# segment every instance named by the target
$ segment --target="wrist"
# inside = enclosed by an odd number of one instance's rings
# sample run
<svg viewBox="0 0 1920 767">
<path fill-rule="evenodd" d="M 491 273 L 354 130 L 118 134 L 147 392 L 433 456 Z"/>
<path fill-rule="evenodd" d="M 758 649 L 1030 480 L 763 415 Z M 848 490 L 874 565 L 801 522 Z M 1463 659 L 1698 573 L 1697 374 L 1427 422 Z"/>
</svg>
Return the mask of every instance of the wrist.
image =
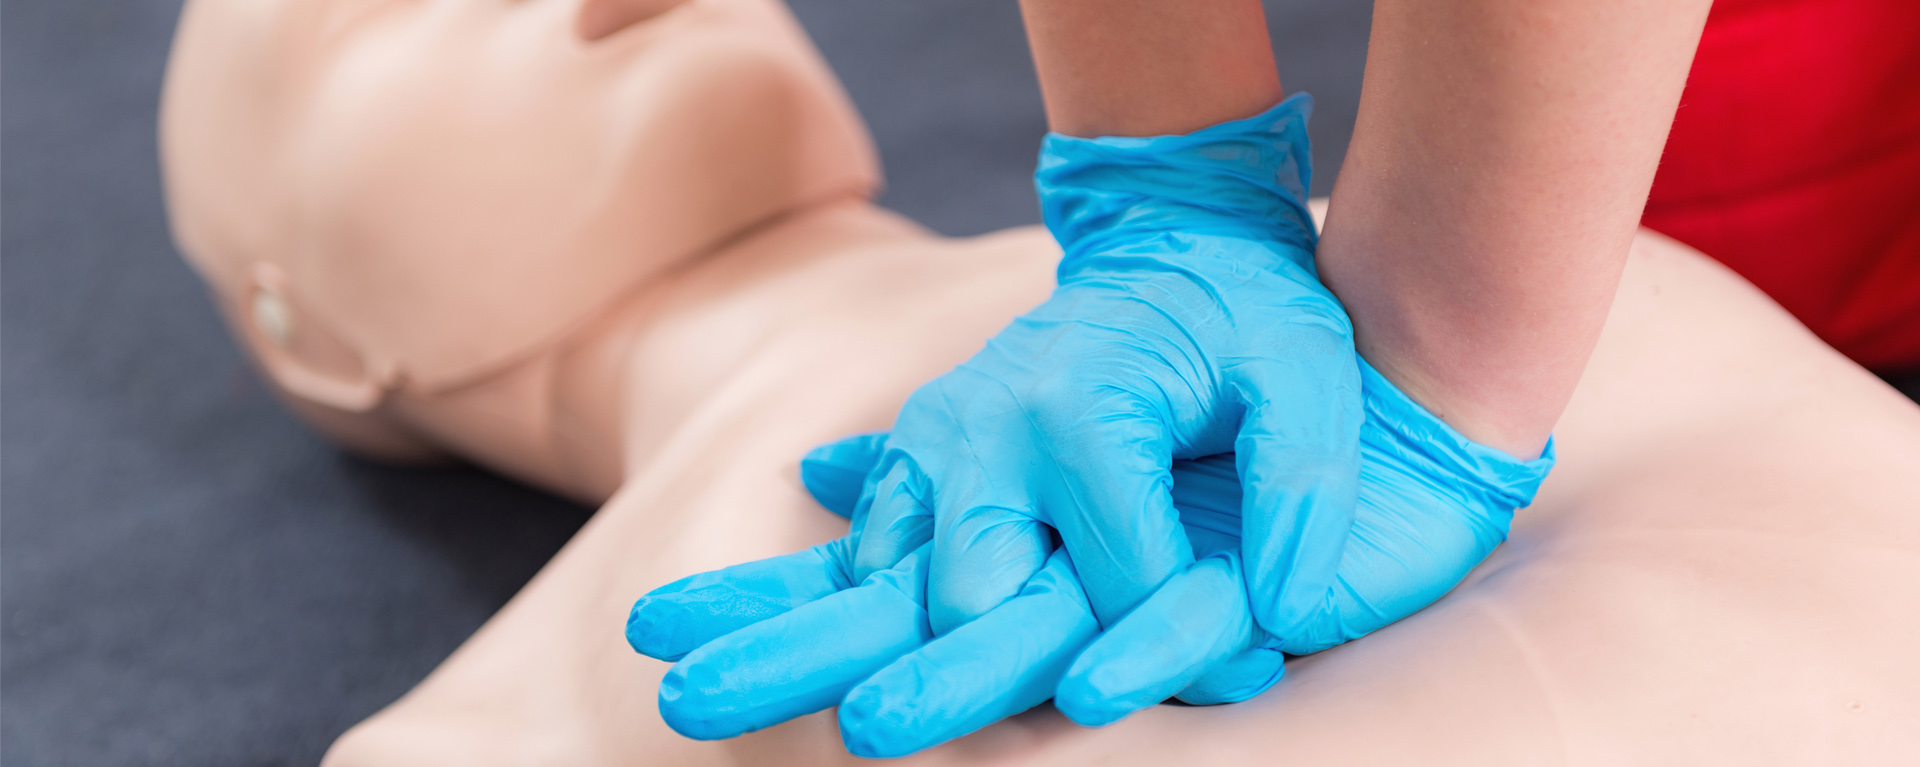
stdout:
<svg viewBox="0 0 1920 767">
<path fill-rule="evenodd" d="M 1418 462 L 1423 472 L 1446 481 L 1450 485 L 1471 490 L 1475 494 L 1509 510 L 1530 504 L 1538 488 L 1556 461 L 1551 435 L 1544 437 L 1529 459 L 1518 458 L 1513 451 L 1473 438 L 1427 407 L 1384 371 L 1362 357 L 1358 359 L 1368 424 L 1362 442 L 1373 440 L 1377 448 L 1389 449 L 1403 460 Z"/>
<path fill-rule="evenodd" d="M 1314 102 L 1306 93 L 1298 93 L 1253 117 L 1216 124 L 1191 133 L 1140 138 L 1118 137 L 1080 138 L 1051 134 L 1044 139 L 1034 179 L 1044 222 L 1068 255 L 1139 241 L 1161 234 L 1210 234 L 1286 243 L 1311 252 L 1317 240 L 1304 202 L 1311 175 L 1310 146 L 1305 127 Z"/>
<path fill-rule="evenodd" d="M 1517 413 L 1511 408 L 1487 401 L 1468 388 L 1429 372 L 1430 367 L 1357 340 L 1356 346 L 1364 364 L 1370 365 L 1385 380 L 1390 381 L 1405 398 L 1419 407 L 1427 416 L 1457 432 L 1462 438 L 1498 451 L 1517 461 L 1533 460 L 1540 457 L 1550 438 L 1553 418 Z"/>
</svg>

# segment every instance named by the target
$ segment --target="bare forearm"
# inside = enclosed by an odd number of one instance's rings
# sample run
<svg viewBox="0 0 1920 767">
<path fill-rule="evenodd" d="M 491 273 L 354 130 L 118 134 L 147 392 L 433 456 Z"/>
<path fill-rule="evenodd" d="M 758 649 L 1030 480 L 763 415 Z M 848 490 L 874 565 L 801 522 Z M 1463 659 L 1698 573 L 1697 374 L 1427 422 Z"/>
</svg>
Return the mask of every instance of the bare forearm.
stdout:
<svg viewBox="0 0 1920 767">
<path fill-rule="evenodd" d="M 1022 0 L 1021 4 L 1052 130 L 1071 136 L 1147 136 L 1190 132 L 1213 124 L 1256 114 L 1280 101 L 1281 89 L 1259 0 Z"/>
<path fill-rule="evenodd" d="M 1577 382 L 1604 321 L 1672 119 L 1709 3 L 1699 0 L 1377 0 L 1358 123 L 1333 199 L 1318 255 L 1322 276 L 1350 311 L 1362 355 L 1416 399 L 1468 436 L 1524 458 L 1538 454 Z"/>
</svg>

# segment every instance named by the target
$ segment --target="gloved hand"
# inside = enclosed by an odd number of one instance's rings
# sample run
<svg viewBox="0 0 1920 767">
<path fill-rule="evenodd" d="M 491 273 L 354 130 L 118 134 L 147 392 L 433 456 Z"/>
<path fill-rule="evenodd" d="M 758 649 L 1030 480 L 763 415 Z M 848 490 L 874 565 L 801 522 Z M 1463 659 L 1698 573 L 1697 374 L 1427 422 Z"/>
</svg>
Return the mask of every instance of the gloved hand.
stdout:
<svg viewBox="0 0 1920 767">
<path fill-rule="evenodd" d="M 626 631 L 633 648 L 652 657 L 680 661 L 661 684 L 660 711 L 673 729 L 695 738 L 729 737 L 840 703 L 839 722 L 849 750 L 861 756 L 900 756 L 937 744 L 1038 704 L 1058 692 L 1062 709 L 1079 708 L 1086 719 L 1110 721 L 1176 693 L 1190 702 L 1238 700 L 1264 689 L 1283 672 L 1278 651 L 1245 651 L 1265 641 L 1249 610 L 1239 558 L 1243 500 L 1232 454 L 1173 463 L 1171 494 L 1195 561 L 1102 635 L 1068 553 L 1057 550 L 1015 598 L 945 635 L 934 637 L 925 607 L 926 547 L 855 586 L 851 536 L 802 552 L 693 576 L 657 589 L 635 604 Z M 1370 633 L 1438 599 L 1505 538 L 1514 508 L 1527 505 L 1552 464 L 1552 444 L 1541 459 L 1525 463 L 1471 442 L 1425 411 L 1362 362 L 1365 422 L 1360 434 L 1362 469 L 1355 522 L 1343 545 L 1336 576 L 1298 632 L 1276 645 L 1290 655 L 1312 652 Z M 869 435 L 822 447 L 802 462 L 802 479 L 823 506 L 861 521 L 860 478 L 885 455 L 885 435 Z"/>
<path fill-rule="evenodd" d="M 1262 114 L 1175 137 L 1082 139 L 1049 135 L 1035 175 L 1043 216 L 1064 250 L 1054 295 L 989 341 L 984 351 L 907 399 L 872 476 L 871 504 L 855 529 L 854 582 L 891 568 L 932 539 L 927 568 L 929 621 L 934 634 L 947 634 L 1018 595 L 1050 560 L 1056 535 L 1070 556 L 1095 615 L 1108 627 L 1194 560 L 1170 497 L 1173 460 L 1234 452 L 1248 511 L 1240 520 L 1252 611 L 1261 626 L 1283 638 L 1320 605 L 1350 528 L 1358 473 L 1359 387 L 1349 319 L 1313 272 L 1315 236 L 1304 201 L 1310 170 L 1305 126 L 1312 100 L 1300 93 Z"/>
</svg>

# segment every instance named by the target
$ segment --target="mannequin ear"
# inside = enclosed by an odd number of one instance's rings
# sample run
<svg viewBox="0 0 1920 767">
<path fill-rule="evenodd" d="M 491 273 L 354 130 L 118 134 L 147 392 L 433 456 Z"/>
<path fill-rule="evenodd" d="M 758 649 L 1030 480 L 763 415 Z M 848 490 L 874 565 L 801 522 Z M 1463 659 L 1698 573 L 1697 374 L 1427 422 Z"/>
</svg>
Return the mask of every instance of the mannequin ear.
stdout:
<svg viewBox="0 0 1920 767">
<path fill-rule="evenodd" d="M 609 36 L 632 25 L 661 14 L 687 0 L 582 0 L 575 22 L 575 32 L 584 42 L 593 42 Z"/>
</svg>

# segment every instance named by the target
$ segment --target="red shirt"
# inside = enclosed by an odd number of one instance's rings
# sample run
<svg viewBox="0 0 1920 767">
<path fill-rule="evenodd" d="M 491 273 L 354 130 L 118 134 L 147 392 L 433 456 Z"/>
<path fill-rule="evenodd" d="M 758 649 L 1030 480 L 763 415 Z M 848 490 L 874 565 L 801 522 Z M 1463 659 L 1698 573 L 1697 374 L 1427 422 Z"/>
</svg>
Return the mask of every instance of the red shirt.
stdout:
<svg viewBox="0 0 1920 767">
<path fill-rule="evenodd" d="M 1920 0 L 1718 0 L 1712 8 L 1642 223 L 1714 256 L 1765 291 L 1830 344 L 1867 367 L 1886 370 L 1920 368 Z"/>
</svg>

